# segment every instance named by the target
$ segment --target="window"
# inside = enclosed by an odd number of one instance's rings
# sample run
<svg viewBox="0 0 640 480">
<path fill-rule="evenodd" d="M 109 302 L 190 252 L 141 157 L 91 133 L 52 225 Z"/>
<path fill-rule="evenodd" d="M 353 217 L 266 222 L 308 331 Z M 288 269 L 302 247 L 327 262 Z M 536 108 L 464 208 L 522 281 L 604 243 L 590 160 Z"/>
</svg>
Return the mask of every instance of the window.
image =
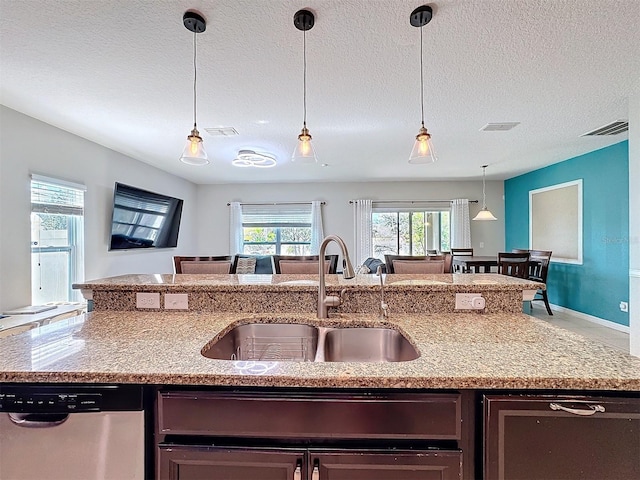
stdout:
<svg viewBox="0 0 640 480">
<path fill-rule="evenodd" d="M 372 241 L 373 255 L 378 258 L 383 259 L 385 254 L 408 255 L 426 255 L 429 250 L 450 251 L 450 210 L 431 210 L 399 209 L 379 208 L 374 206 L 372 216 Z"/>
<path fill-rule="evenodd" d="M 37 305 L 51 302 L 72 301 L 81 301 L 81 294 L 71 288 L 72 284 L 84 280 L 84 237 L 83 232 L 84 186 L 39 176 L 32 175 L 31 186 L 31 240 L 32 304 Z"/>
<path fill-rule="evenodd" d="M 298 204 L 292 205 L 281 204 L 277 205 L 242 205 L 243 254 L 270 255 L 311 255 L 312 225 L 311 204 Z"/>
</svg>

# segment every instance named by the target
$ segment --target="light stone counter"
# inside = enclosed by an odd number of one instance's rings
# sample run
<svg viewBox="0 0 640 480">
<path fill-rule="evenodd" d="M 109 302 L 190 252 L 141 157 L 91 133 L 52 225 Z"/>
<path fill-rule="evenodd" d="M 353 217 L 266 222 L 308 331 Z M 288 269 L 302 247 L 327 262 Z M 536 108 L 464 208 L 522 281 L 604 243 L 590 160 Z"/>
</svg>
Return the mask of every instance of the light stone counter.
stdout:
<svg viewBox="0 0 640 480">
<path fill-rule="evenodd" d="M 265 311 L 307 313 L 315 312 L 317 307 L 318 275 L 229 275 L 147 274 L 143 275 L 126 275 L 96 280 L 74 285 L 74 288 L 81 289 L 86 299 L 93 301 L 95 310 L 136 311 L 136 294 L 142 292 L 156 292 L 160 294 L 160 306 L 164 305 L 164 295 L 168 293 L 188 293 L 189 310 L 203 312 L 234 312 L 257 313 Z M 545 284 L 496 274 L 438 274 L 434 275 L 383 275 L 385 299 L 395 312 L 407 314 L 429 314 L 455 311 L 455 293 L 479 293 L 486 299 L 485 313 L 509 312 L 514 313 L 521 312 L 523 296 L 545 288 Z M 360 275 L 348 280 L 339 275 L 326 275 L 326 286 L 328 293 L 334 295 L 344 289 L 346 293 L 346 299 L 343 305 L 333 311 L 340 313 L 376 314 L 380 300 L 380 278 L 375 275 Z"/>
<path fill-rule="evenodd" d="M 351 315 L 349 320 L 339 317 L 321 321 L 311 314 L 256 315 L 239 313 L 139 312 L 103 311 L 84 315 L 0 340 L 0 382 L 69 382 L 167 384 L 180 385 L 374 388 L 479 389 L 556 389 L 640 391 L 640 360 L 523 314 L 491 314 L 455 313 L 432 315 L 392 314 L 389 321 L 381 322 L 371 315 Z M 391 363 L 255 362 L 207 359 L 199 353 L 205 345 L 237 324 L 256 321 L 306 322 L 316 325 L 384 325 L 399 329 L 414 343 L 421 355 L 414 361 Z"/>
</svg>

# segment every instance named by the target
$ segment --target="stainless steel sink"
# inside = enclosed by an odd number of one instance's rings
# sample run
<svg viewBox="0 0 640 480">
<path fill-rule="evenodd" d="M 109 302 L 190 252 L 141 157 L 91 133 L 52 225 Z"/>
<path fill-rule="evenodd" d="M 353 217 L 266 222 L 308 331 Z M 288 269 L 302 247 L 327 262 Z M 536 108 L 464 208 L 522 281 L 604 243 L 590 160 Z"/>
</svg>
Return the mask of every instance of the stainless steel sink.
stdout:
<svg viewBox="0 0 640 480">
<path fill-rule="evenodd" d="M 324 344 L 324 361 L 331 362 L 396 362 L 409 361 L 418 358 L 419 354 L 410 342 L 398 331 L 388 328 L 365 328 L 341 328 L 333 329 L 327 332 Z"/>
<path fill-rule="evenodd" d="M 318 329 L 312 326 L 304 324 L 272 323 L 254 323 L 237 326 L 228 332 L 216 342 L 203 350 L 202 355 L 213 359 L 236 360 L 293 361 L 314 361 L 318 343 Z"/>
<path fill-rule="evenodd" d="M 316 327 L 305 324 L 281 323 L 252 323 L 235 327 L 215 342 L 204 347 L 201 353 L 207 358 L 226 360 L 345 362 L 396 362 L 409 361 L 418 358 L 419 354 L 410 342 L 399 332 L 393 329 L 376 327 L 340 328 Z"/>
</svg>

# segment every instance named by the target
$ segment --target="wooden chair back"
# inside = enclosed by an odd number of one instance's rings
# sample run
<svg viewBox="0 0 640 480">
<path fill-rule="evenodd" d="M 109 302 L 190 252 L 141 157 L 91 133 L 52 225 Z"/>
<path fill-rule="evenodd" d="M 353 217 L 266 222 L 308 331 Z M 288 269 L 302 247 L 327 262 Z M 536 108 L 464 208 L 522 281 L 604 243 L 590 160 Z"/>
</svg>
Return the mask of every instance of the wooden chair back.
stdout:
<svg viewBox="0 0 640 480">
<path fill-rule="evenodd" d="M 473 256 L 474 252 L 473 248 L 452 248 L 451 251 L 452 256 Z M 462 269 L 460 265 L 455 265 L 455 270 L 458 272 L 462 272 L 463 269 Z M 463 271 L 466 273 L 469 273 L 470 269 L 467 269 Z"/>
<path fill-rule="evenodd" d="M 533 250 L 529 250 L 530 256 L 530 260 L 534 261 L 532 266 L 530 269 L 530 274 L 529 279 L 542 282 L 546 284 L 550 261 L 552 255 L 552 251 Z"/>
<path fill-rule="evenodd" d="M 529 252 L 518 253 L 508 252 L 498 252 L 498 273 L 509 276 L 527 279 L 529 276 L 529 262 L 530 256 Z"/>
<path fill-rule="evenodd" d="M 276 274 L 317 274 L 319 270 L 318 261 L 319 263 L 319 255 L 307 256 L 272 255 L 272 260 L 273 272 Z M 337 270 L 338 254 L 334 255 L 326 255 L 324 262 L 324 272 L 330 274 L 335 274 Z"/>
<path fill-rule="evenodd" d="M 462 256 L 464 255 L 469 256 L 473 256 L 474 254 L 474 249 L 472 248 L 451 248 L 451 251 L 452 255 L 457 256 Z"/>
<path fill-rule="evenodd" d="M 385 259 L 386 273 L 418 274 L 443 273 L 450 273 L 451 261 L 451 255 L 433 255 L 421 256 L 391 255 L 386 254 Z"/>
<path fill-rule="evenodd" d="M 229 274 L 232 266 L 233 260 L 232 256 L 173 256 L 174 268 L 175 274 Z"/>
</svg>

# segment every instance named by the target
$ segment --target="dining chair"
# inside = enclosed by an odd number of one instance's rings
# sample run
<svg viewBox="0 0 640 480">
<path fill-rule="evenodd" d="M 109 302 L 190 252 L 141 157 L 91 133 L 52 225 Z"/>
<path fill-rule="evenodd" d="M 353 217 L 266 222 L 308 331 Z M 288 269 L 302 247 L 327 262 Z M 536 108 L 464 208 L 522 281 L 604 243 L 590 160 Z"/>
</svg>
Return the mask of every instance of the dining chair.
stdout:
<svg viewBox="0 0 640 480">
<path fill-rule="evenodd" d="M 530 256 L 529 252 L 514 253 L 512 252 L 498 252 L 498 274 L 527 279 L 529 275 L 529 264 Z"/>
<path fill-rule="evenodd" d="M 274 274 L 317 274 L 319 270 L 318 265 L 319 259 L 319 255 L 305 256 L 277 255 L 272 255 L 272 263 Z M 337 270 L 338 254 L 333 255 L 326 255 L 324 262 L 324 271 L 328 274 L 335 274 Z"/>
<path fill-rule="evenodd" d="M 528 279 L 531 280 L 547 284 L 547 278 L 552 251 L 533 250 L 529 250 L 531 262 Z M 543 290 L 538 290 L 532 301 L 543 301 L 545 305 L 548 314 L 553 315 L 548 299 L 547 289 Z"/>
<path fill-rule="evenodd" d="M 386 272 L 393 274 L 420 274 L 451 273 L 446 271 L 447 260 L 447 255 L 441 255 L 414 256 L 400 255 L 390 255 L 388 253 L 385 257 Z M 450 260 L 448 263 L 450 269 Z"/>
<path fill-rule="evenodd" d="M 474 256 L 474 248 L 451 248 L 451 252 L 452 256 Z M 472 270 L 468 267 L 463 270 L 460 265 L 455 265 L 454 268 L 455 271 L 460 273 L 461 272 L 468 273 Z"/>
<path fill-rule="evenodd" d="M 233 256 L 173 256 L 174 266 L 174 272 L 177 274 L 230 274 L 233 261 Z"/>
</svg>

